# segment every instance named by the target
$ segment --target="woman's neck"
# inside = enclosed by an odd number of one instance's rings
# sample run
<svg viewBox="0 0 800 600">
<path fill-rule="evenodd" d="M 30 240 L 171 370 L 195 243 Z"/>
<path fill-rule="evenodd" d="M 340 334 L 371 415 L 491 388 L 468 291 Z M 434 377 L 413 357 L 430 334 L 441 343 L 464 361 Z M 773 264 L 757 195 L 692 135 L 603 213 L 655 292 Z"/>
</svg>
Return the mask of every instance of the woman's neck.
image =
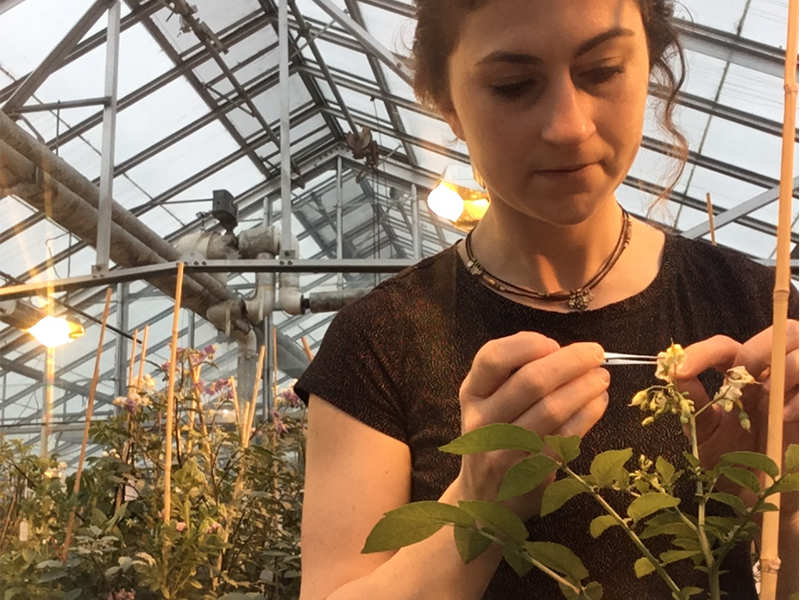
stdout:
<svg viewBox="0 0 800 600">
<path fill-rule="evenodd" d="M 540 292 L 552 292 L 580 288 L 595 275 L 617 246 L 623 227 L 622 209 L 612 198 L 581 223 L 570 225 L 556 225 L 532 218 L 522 218 L 520 214 L 504 214 L 505 207 L 492 206 L 473 233 L 472 244 L 476 256 L 486 269 L 494 275 L 517 285 L 524 286 Z"/>
</svg>

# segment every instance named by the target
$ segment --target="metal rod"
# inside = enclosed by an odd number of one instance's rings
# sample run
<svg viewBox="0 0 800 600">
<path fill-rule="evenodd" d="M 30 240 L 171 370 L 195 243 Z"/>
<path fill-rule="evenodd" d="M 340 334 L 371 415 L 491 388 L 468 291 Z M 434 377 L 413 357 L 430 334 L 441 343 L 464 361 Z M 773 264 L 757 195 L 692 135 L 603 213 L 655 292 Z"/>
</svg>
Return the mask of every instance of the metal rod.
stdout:
<svg viewBox="0 0 800 600">
<path fill-rule="evenodd" d="M 336 257 L 339 261 L 343 259 L 343 201 L 342 176 L 342 157 L 337 155 L 336 166 Z M 343 273 L 339 273 L 337 277 L 337 289 L 343 289 L 344 282 Z"/>
<path fill-rule="evenodd" d="M 416 183 L 411 185 L 412 219 L 412 229 L 411 233 L 412 237 L 413 254 L 413 258 L 417 260 L 421 259 L 422 252 L 421 249 L 421 227 L 419 209 L 419 201 Z"/>
<path fill-rule="evenodd" d="M 281 191 L 281 258 L 296 258 L 292 246 L 291 169 L 290 123 L 289 116 L 290 95 L 289 82 L 289 43 L 288 20 L 288 0 L 279 0 L 278 13 L 279 57 L 279 101 L 280 111 Z"/>
<path fill-rule="evenodd" d="M 108 22 L 106 51 L 105 96 L 109 99 L 103 111 L 103 120 L 97 232 L 97 253 L 95 269 L 99 271 L 107 271 L 109 267 L 113 197 L 114 159 L 117 106 L 121 4 L 120 0 L 115 0 L 108 12 Z"/>
<path fill-rule="evenodd" d="M 73 108 L 101 105 L 106 106 L 109 100 L 107 97 L 101 97 L 99 98 L 94 98 L 66 101 L 59 101 L 51 103 L 44 103 L 26 106 L 15 109 L 9 113 L 11 116 L 35 112 L 40 112 Z"/>
<path fill-rule="evenodd" d="M 40 457 L 45 460 L 48 456 L 48 448 L 52 407 L 53 406 L 55 361 L 55 348 L 50 347 L 46 347 L 46 351 L 44 392 L 42 414 L 42 422 L 40 446 Z"/>
</svg>

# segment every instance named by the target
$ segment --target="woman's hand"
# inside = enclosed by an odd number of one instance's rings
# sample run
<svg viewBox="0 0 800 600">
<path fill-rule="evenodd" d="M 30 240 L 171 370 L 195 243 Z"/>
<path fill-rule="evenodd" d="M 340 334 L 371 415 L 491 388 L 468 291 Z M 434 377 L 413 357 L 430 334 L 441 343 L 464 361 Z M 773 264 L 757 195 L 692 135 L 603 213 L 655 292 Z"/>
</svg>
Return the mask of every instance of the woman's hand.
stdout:
<svg viewBox="0 0 800 600">
<path fill-rule="evenodd" d="M 595 343 L 578 343 L 562 348 L 553 340 L 533 332 L 523 332 L 488 342 L 477 353 L 472 366 L 460 389 L 462 434 L 493 423 L 511 423 L 531 430 L 540 435 L 584 435 L 603 415 L 608 403 L 609 372 L 599 366 L 603 363 L 603 348 Z M 498 451 L 480 454 L 465 455 L 457 482 L 464 499 L 494 500 L 507 470 L 527 455 L 521 451 Z M 512 499 L 503 503 L 525 520 L 538 513 L 541 493 L 550 480 L 546 480 L 541 486 L 526 496 Z"/>
<path fill-rule="evenodd" d="M 688 391 L 698 411 L 710 402 L 697 376 L 707 369 L 713 368 L 723 373 L 731 367 L 744 366 L 760 385 L 752 384 L 744 387 L 742 401 L 751 423 L 751 431 L 746 431 L 740 426 L 737 408 L 727 414 L 720 405 L 711 406 L 698 416 L 697 423 L 699 449 L 703 466 L 714 467 L 723 453 L 739 450 L 765 451 L 766 444 L 769 390 L 772 382 L 769 369 L 771 361 L 773 331 L 770 327 L 742 344 L 724 336 L 716 336 L 692 345 L 685 349 L 687 358 L 678 371 L 677 385 L 681 391 Z M 791 320 L 787 323 L 785 361 L 784 444 L 798 443 L 798 321 Z"/>
</svg>

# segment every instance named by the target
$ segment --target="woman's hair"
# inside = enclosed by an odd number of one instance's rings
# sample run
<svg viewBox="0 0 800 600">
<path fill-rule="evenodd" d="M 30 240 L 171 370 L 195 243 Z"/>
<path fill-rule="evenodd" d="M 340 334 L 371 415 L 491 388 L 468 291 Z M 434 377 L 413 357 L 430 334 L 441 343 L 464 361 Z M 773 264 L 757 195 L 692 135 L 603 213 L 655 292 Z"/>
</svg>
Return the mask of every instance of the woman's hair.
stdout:
<svg viewBox="0 0 800 600">
<path fill-rule="evenodd" d="M 682 46 L 672 19 L 674 10 L 674 0 L 635 0 L 640 8 L 648 45 L 653 92 L 662 101 L 658 111 L 659 127 L 669 135 L 673 142 L 669 155 L 676 159 L 677 163 L 669 183 L 658 199 L 663 199 L 669 196 L 681 175 L 688 156 L 688 144 L 685 137 L 676 126 L 673 117 L 679 91 L 685 79 L 686 64 Z M 450 101 L 448 70 L 449 58 L 455 48 L 462 22 L 466 15 L 479 9 L 491 0 L 415 0 L 417 23 L 412 50 L 414 69 L 413 87 L 418 99 L 427 106 L 439 110 Z"/>
</svg>

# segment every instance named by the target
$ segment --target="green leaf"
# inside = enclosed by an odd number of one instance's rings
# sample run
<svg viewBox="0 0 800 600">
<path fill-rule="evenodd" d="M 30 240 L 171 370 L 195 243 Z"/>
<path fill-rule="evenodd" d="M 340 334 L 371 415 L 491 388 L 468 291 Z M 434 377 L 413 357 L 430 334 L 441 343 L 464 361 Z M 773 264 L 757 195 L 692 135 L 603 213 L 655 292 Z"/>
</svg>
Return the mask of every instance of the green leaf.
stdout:
<svg viewBox="0 0 800 600">
<path fill-rule="evenodd" d="M 464 563 L 467 564 L 482 554 L 493 543 L 490 539 L 474 530 L 457 524 L 454 528 L 454 535 L 456 546 Z"/>
<path fill-rule="evenodd" d="M 683 452 L 682 454 L 691 467 L 695 468 L 699 467 L 699 459 L 697 458 L 689 452 Z"/>
<path fill-rule="evenodd" d="M 656 460 L 655 464 L 657 473 L 659 474 L 664 485 L 669 486 L 673 483 L 675 476 L 675 470 L 674 466 L 662 457 L 660 455 Z"/>
<path fill-rule="evenodd" d="M 655 571 L 655 567 L 649 559 L 645 557 L 641 557 L 634 564 L 634 568 L 637 578 L 640 578 Z"/>
<path fill-rule="evenodd" d="M 774 512 L 780 510 L 777 506 L 773 504 L 768 502 L 763 502 L 758 508 L 753 511 L 754 514 L 765 512 Z"/>
<path fill-rule="evenodd" d="M 721 492 L 715 492 L 710 494 L 709 495 L 709 499 L 715 500 L 731 507 L 739 514 L 743 514 L 747 512 L 747 508 L 744 502 L 739 497 L 732 494 Z"/>
<path fill-rule="evenodd" d="M 519 548 L 506 544 L 503 548 L 503 555 L 505 560 L 513 569 L 519 577 L 523 577 L 533 568 L 533 564 L 522 556 Z"/>
<path fill-rule="evenodd" d="M 564 463 L 569 463 L 580 455 L 580 443 L 581 439 L 578 435 L 566 436 L 558 436 L 546 435 L 544 439 L 546 444 L 562 459 Z"/>
<path fill-rule="evenodd" d="M 558 464 L 551 458 L 545 455 L 539 454 L 524 459 L 509 469 L 504 478 L 496 501 L 502 501 L 512 497 L 523 495 L 533 490 L 551 473 L 558 468 Z"/>
<path fill-rule="evenodd" d="M 779 475 L 779 469 L 777 465 L 772 459 L 765 455 L 759 453 L 747 451 L 739 451 L 722 454 L 721 461 L 731 464 L 737 464 L 756 469 L 765 473 L 774 479 Z"/>
<path fill-rule="evenodd" d="M 661 524 L 655 523 L 651 520 L 646 526 L 644 530 L 640 535 L 640 539 L 647 539 L 661 535 L 669 535 L 687 537 L 692 536 L 696 533 L 690 526 L 682 522 L 674 522 Z"/>
<path fill-rule="evenodd" d="M 604 487 L 612 483 L 618 478 L 620 470 L 630 458 L 632 454 L 632 448 L 605 451 L 599 454 L 594 458 L 591 464 L 590 471 L 591 475 L 595 477 L 596 485 Z"/>
<path fill-rule="evenodd" d="M 768 489 L 765 495 L 768 496 L 776 493 L 793 492 L 798 492 L 798 484 L 800 481 L 799 474 L 795 472 L 796 473 L 790 473 L 782 477 Z"/>
<path fill-rule="evenodd" d="M 42 574 L 38 579 L 38 583 L 43 583 L 53 581 L 67 576 L 67 572 L 63 570 L 54 570 Z"/>
<path fill-rule="evenodd" d="M 640 520 L 654 513 L 664 509 L 676 507 L 680 503 L 679 499 L 663 493 L 651 492 L 643 495 L 637 498 L 628 506 L 627 513 L 635 522 Z"/>
<path fill-rule="evenodd" d="M 692 557 L 702 553 L 695 550 L 668 550 L 668 551 L 661 553 L 659 557 L 663 565 L 665 565 Z"/>
<path fill-rule="evenodd" d="M 75 600 L 81 596 L 83 589 L 81 588 L 77 588 L 65 593 L 61 600 Z"/>
<path fill-rule="evenodd" d="M 798 454 L 798 444 L 791 444 L 786 448 L 785 459 L 785 471 L 788 472 L 794 471 L 798 469 L 798 461 L 799 463 Z"/>
<path fill-rule="evenodd" d="M 474 519 L 457 507 L 433 501 L 422 501 L 405 505 L 389 512 L 377 523 L 368 536 L 361 553 L 371 553 L 398 549 L 421 541 L 436 533 L 442 526 L 450 524 L 472 525 Z"/>
<path fill-rule="evenodd" d="M 566 479 L 557 480 L 550 484 L 545 490 L 542 497 L 540 515 L 543 517 L 557 510 L 572 498 L 580 493 L 588 491 L 584 485 L 578 480 L 571 478 L 564 478 Z"/>
<path fill-rule="evenodd" d="M 514 513 L 500 504 L 482 501 L 459 501 L 458 506 L 466 513 L 486 526 L 506 536 L 518 544 L 522 544 L 528 538 L 528 531 L 522 520 Z"/>
<path fill-rule="evenodd" d="M 601 600 L 603 596 L 603 589 L 601 584 L 597 582 L 590 582 L 584 589 L 585 594 L 592 600 Z"/>
<path fill-rule="evenodd" d="M 725 466 L 725 467 L 720 468 L 720 473 L 726 476 L 732 482 L 747 488 L 758 494 L 761 490 L 760 482 L 755 474 L 748 470 L 736 467 Z"/>
<path fill-rule="evenodd" d="M 589 576 L 588 570 L 587 570 L 578 556 L 573 553 L 570 549 L 562 545 L 551 542 L 526 542 L 524 545 L 527 552 L 530 557 L 553 570 L 558 572 L 568 577 L 577 582 Z"/>
<path fill-rule="evenodd" d="M 690 596 L 705 592 L 702 588 L 692 586 L 688 586 L 680 589 L 680 596 L 681 600 L 689 600 Z"/>
<path fill-rule="evenodd" d="M 593 538 L 597 538 L 608 528 L 619 524 L 613 516 L 609 515 L 601 515 L 592 520 L 590 524 L 590 533 Z"/>
<path fill-rule="evenodd" d="M 544 446 L 541 439 L 535 432 L 516 425 L 506 424 L 492 424 L 466 433 L 447 444 L 438 448 L 442 451 L 460 455 L 487 452 L 497 450 L 521 450 L 536 453 L 540 452 Z"/>
</svg>

